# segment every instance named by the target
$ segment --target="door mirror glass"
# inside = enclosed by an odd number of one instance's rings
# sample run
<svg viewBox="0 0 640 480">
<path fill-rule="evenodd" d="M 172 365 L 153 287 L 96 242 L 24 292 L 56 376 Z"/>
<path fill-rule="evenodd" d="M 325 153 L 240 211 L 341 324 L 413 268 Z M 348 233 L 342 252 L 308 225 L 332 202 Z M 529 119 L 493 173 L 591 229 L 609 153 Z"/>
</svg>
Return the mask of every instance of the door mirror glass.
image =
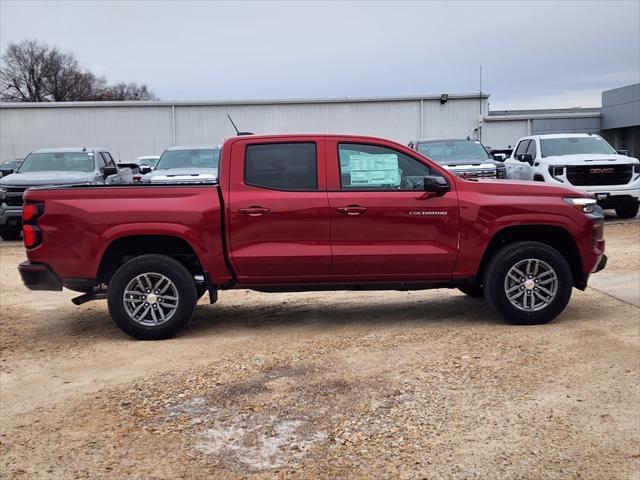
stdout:
<svg viewBox="0 0 640 480">
<path fill-rule="evenodd" d="M 450 186 L 446 179 L 439 175 L 424 175 L 424 190 L 427 192 L 433 193 L 436 195 L 443 195 L 449 191 L 450 191 Z"/>
<path fill-rule="evenodd" d="M 106 178 L 110 176 L 118 174 L 118 170 L 117 167 L 109 166 L 107 166 L 102 168 L 102 173 L 105 179 Z"/>
</svg>

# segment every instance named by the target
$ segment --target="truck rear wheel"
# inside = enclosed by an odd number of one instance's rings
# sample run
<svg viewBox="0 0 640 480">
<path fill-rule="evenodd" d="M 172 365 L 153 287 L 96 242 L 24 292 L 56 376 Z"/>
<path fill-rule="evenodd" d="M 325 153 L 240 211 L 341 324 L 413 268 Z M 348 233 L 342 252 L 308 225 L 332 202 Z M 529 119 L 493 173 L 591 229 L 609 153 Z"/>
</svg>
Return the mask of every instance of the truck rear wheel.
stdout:
<svg viewBox="0 0 640 480">
<path fill-rule="evenodd" d="M 195 283 L 191 274 L 183 265 L 174 259 L 163 255 L 151 254 L 137 257 L 121 266 L 111 278 L 108 288 L 108 309 L 115 323 L 125 332 L 135 338 L 143 340 L 157 340 L 171 337 L 180 331 L 190 320 L 197 300 L 197 292 Z"/>
<path fill-rule="evenodd" d="M 499 314 L 509 322 L 515 324 L 529 325 L 546 323 L 552 320 L 564 310 L 571 296 L 573 284 L 572 272 L 567 262 L 559 252 L 548 245 L 537 242 L 524 241 L 507 245 L 496 253 L 490 261 L 485 273 L 484 290 L 486 300 Z"/>
</svg>

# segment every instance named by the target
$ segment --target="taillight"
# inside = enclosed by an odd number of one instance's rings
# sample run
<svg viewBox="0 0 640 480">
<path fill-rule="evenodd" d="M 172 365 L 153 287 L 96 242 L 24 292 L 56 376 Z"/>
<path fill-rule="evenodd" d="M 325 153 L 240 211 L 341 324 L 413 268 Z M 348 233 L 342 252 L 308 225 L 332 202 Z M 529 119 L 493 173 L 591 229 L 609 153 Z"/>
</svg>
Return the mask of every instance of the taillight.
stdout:
<svg viewBox="0 0 640 480">
<path fill-rule="evenodd" d="M 24 244 L 27 249 L 35 247 L 41 243 L 42 239 L 42 235 L 40 229 L 37 225 L 37 219 L 44 213 L 44 205 L 37 203 L 25 203 L 23 206 L 23 238 Z"/>
<path fill-rule="evenodd" d="M 33 225 L 23 225 L 23 238 L 24 244 L 27 249 L 32 248 L 40 244 L 41 240 L 41 233 L 38 227 Z"/>
<path fill-rule="evenodd" d="M 28 203 L 23 205 L 23 223 L 32 223 L 42 214 L 42 210 L 43 204 Z"/>
</svg>

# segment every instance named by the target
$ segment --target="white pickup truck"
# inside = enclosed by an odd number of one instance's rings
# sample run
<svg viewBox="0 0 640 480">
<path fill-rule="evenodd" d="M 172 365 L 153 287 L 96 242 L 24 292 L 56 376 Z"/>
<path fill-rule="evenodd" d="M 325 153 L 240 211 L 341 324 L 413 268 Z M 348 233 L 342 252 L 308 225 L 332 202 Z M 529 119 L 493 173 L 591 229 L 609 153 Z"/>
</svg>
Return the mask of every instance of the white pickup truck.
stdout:
<svg viewBox="0 0 640 480">
<path fill-rule="evenodd" d="M 640 161 L 614 150 L 601 136 L 590 134 L 551 134 L 524 137 L 519 140 L 513 153 L 505 162 L 507 179 L 540 181 L 567 186 L 573 186 L 593 193 L 602 208 L 615 209 L 617 215 L 622 218 L 633 218 L 638 214 L 640 194 Z"/>
</svg>

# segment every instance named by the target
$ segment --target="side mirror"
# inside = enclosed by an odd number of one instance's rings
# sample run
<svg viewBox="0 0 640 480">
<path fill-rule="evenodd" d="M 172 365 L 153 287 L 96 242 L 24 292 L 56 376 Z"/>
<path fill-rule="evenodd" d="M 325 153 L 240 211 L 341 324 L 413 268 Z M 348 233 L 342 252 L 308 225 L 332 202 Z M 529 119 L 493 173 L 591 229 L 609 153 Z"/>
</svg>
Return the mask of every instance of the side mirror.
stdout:
<svg viewBox="0 0 640 480">
<path fill-rule="evenodd" d="M 0 169 L 1 176 L 6 176 L 11 174 L 15 172 L 14 171 L 13 169 L 2 169 L 1 171 Z"/>
<path fill-rule="evenodd" d="M 438 196 L 443 195 L 451 189 L 449 184 L 445 178 L 439 175 L 424 175 L 424 191 L 432 193 Z"/>
<path fill-rule="evenodd" d="M 150 173 L 152 170 L 153 169 L 149 166 L 141 166 L 139 169 L 139 170 L 142 175 Z"/>
<path fill-rule="evenodd" d="M 617 153 L 621 155 L 628 156 L 629 156 L 629 150 L 617 150 Z"/>
<path fill-rule="evenodd" d="M 521 154 L 517 157 L 519 161 L 528 162 L 526 163 L 533 164 L 534 159 L 532 154 L 528 153 L 523 153 L 525 154 Z"/>
<path fill-rule="evenodd" d="M 493 155 L 492 153 L 492 158 L 497 161 L 504 162 L 506 159 L 506 155 L 503 153 L 494 153 Z"/>
<path fill-rule="evenodd" d="M 117 175 L 119 172 L 117 168 L 118 167 L 109 166 L 107 166 L 102 168 L 102 173 L 104 178 L 106 178 L 113 175 Z"/>
</svg>

